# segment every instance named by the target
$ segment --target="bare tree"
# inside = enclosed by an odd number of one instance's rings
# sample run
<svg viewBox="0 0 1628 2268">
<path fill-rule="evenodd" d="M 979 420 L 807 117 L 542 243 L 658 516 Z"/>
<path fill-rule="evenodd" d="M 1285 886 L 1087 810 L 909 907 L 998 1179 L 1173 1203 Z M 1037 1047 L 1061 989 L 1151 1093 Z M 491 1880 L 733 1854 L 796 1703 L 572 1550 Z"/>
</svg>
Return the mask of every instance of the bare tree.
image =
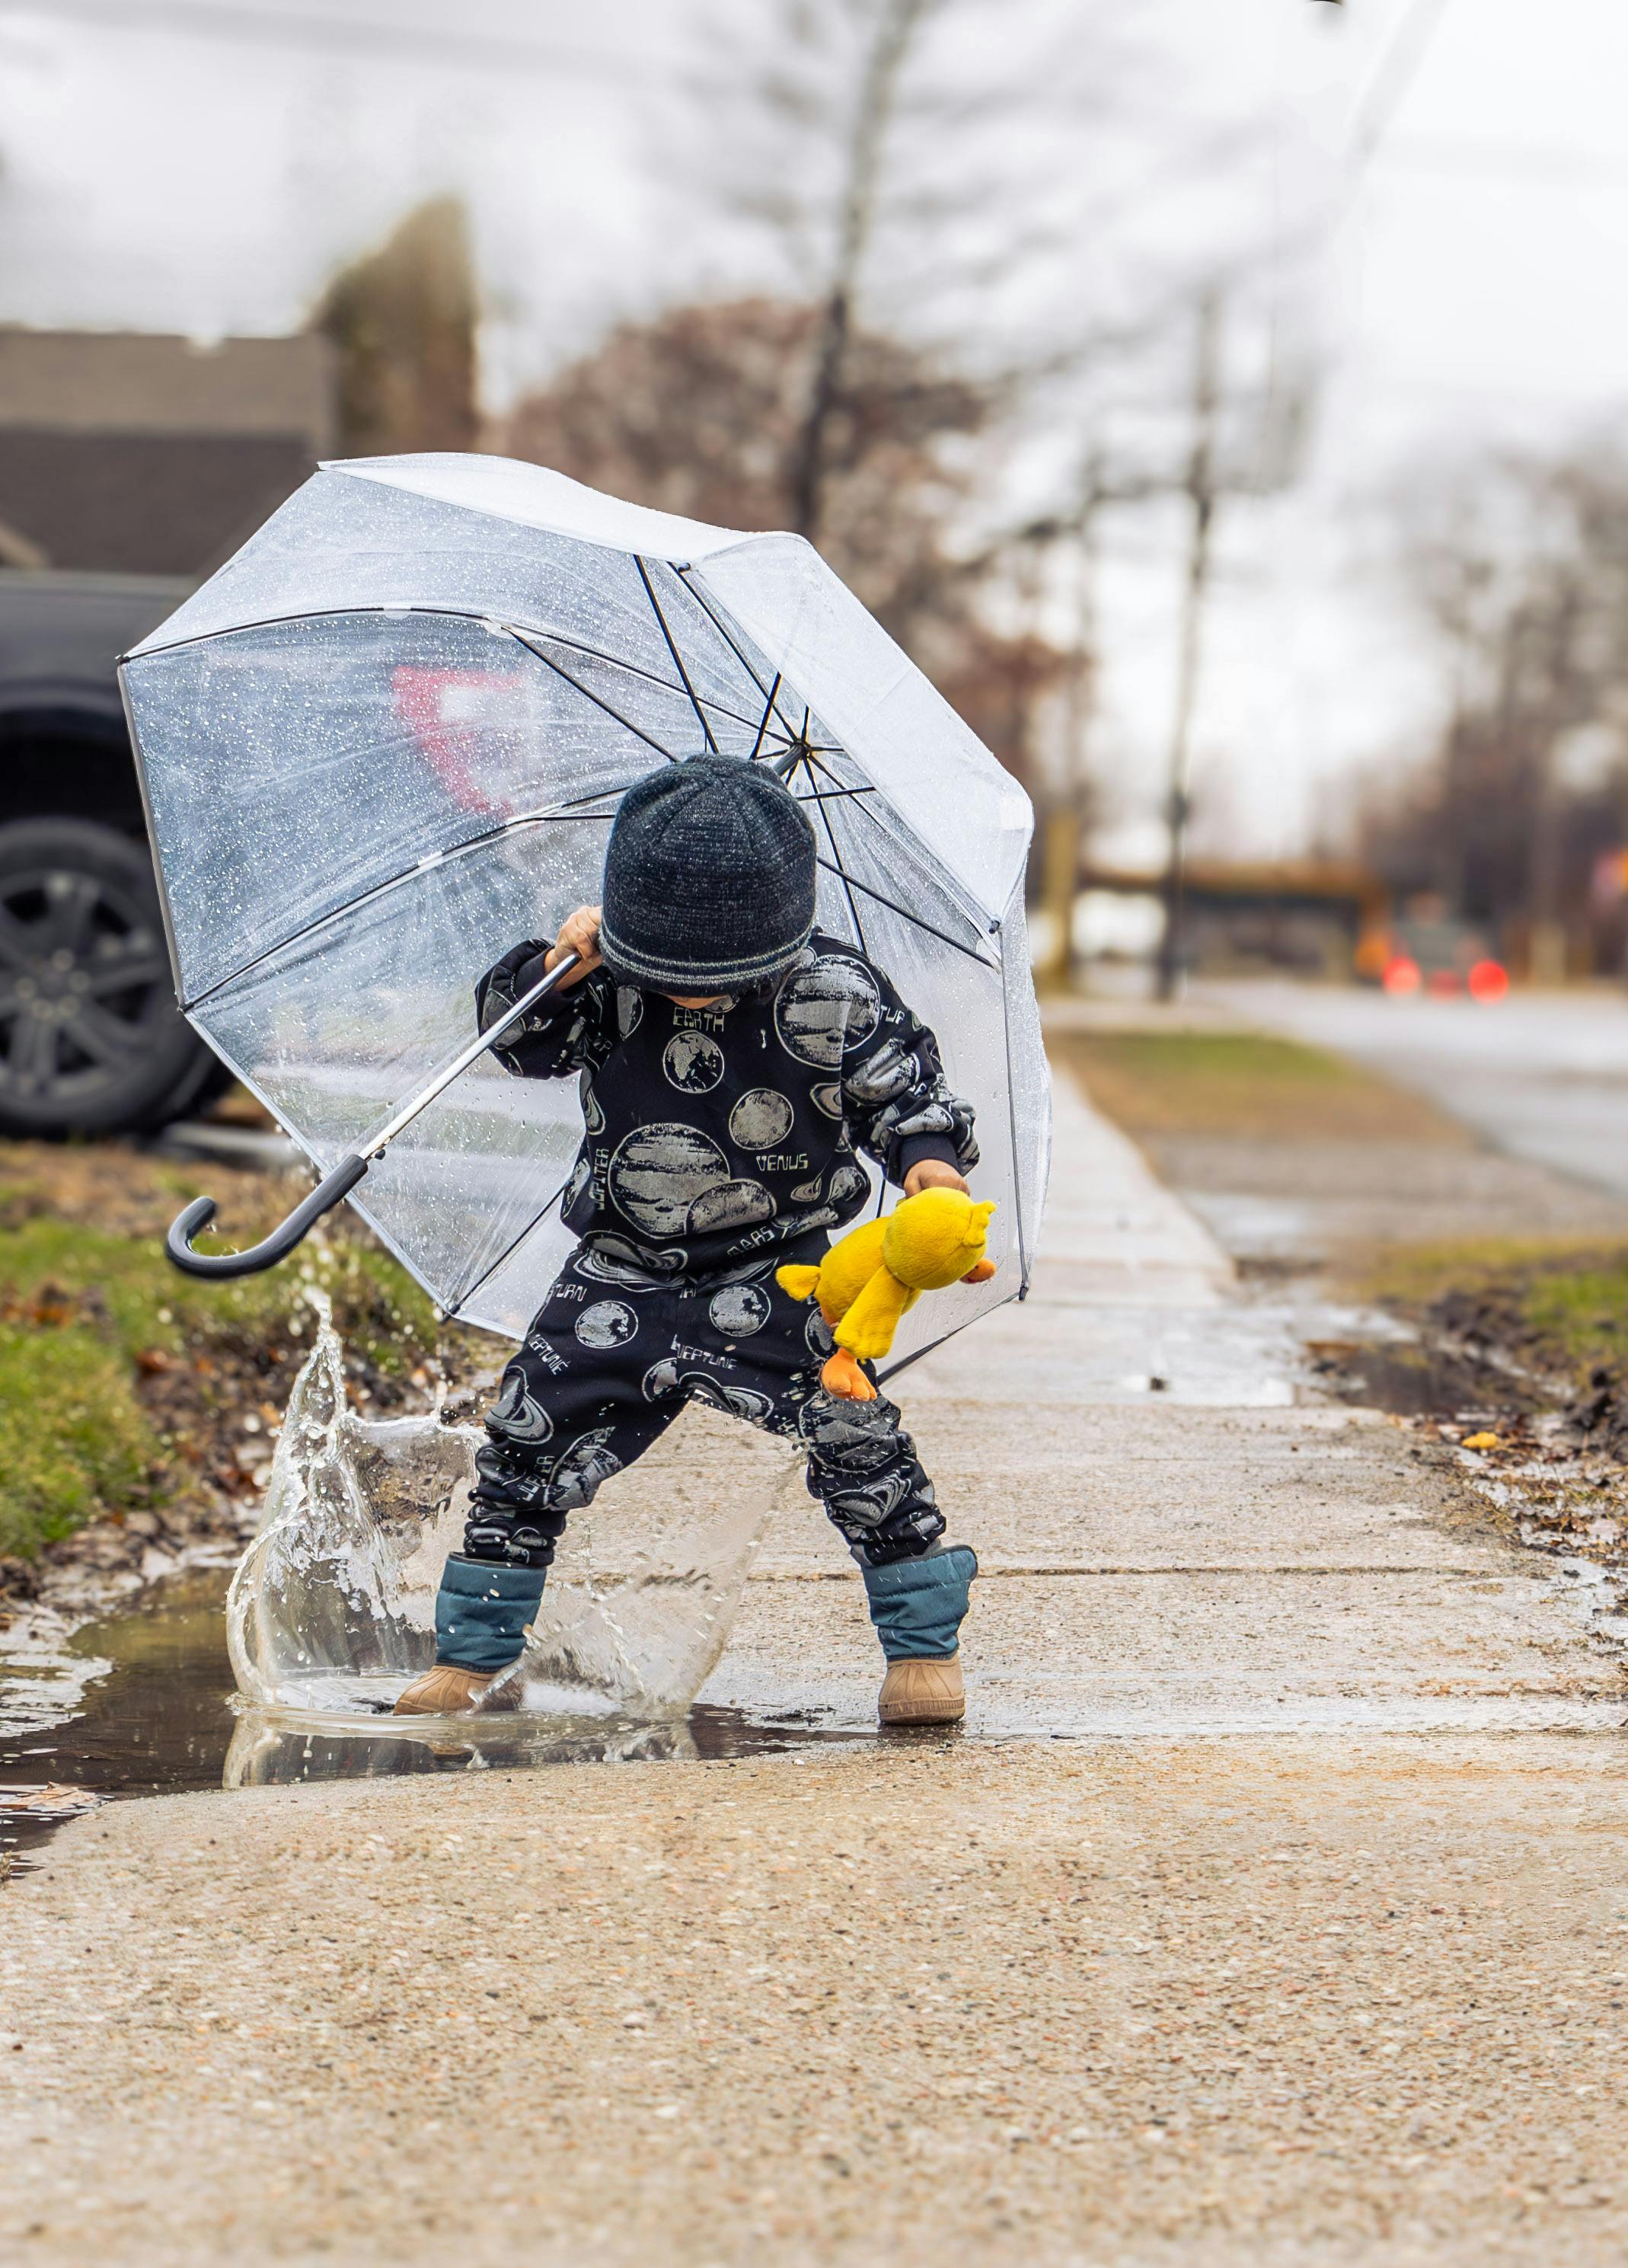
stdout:
<svg viewBox="0 0 1628 2268">
<path fill-rule="evenodd" d="M 1011 478 L 1012 458 L 1045 428 L 1093 431 L 1079 378 L 1141 359 L 1128 384 L 1145 401 L 1170 389 L 1171 344 L 1179 338 L 1183 364 L 1195 294 L 1190 254 L 1095 293 L 1082 287 L 1081 247 L 1096 242 L 1087 215 L 1121 220 L 1138 205 L 1134 172 L 1097 165 L 1123 128 L 1138 58 L 1112 7 L 992 10 L 980 0 L 715 0 L 708 84 L 690 89 L 663 168 L 733 217 L 781 288 L 679 307 L 652 323 L 630 323 L 516 414 L 505 444 L 625 492 L 740 526 L 793 526 L 814 541 L 1001 755 L 1038 790 L 1057 892 L 1069 887 L 1089 800 L 1082 765 L 1097 671 L 1086 646 L 1087 606 L 1064 619 L 1050 596 L 1059 578 L 1029 572 L 1038 542 L 1023 521 L 1050 520 L 1068 532 L 1086 589 L 1096 514 L 1109 501 L 1185 493 L 1204 528 L 1190 595 L 1180 742 L 1190 737 L 1213 500 L 1234 475 L 1217 460 L 1195 492 L 1192 449 L 1167 429 L 1146 452 L 1158 471 L 1123 475 L 1087 501 L 1035 506 Z M 1242 155 L 1256 129 L 1234 122 L 1222 136 L 1155 159 L 1161 190 Z M 717 58 L 742 57 L 737 92 L 719 84 Z M 1066 748 L 1062 762 L 1039 761 L 1047 740 Z"/>
<path fill-rule="evenodd" d="M 862 263 L 873 232 L 885 144 L 893 116 L 901 72 L 929 10 L 930 0 L 881 0 L 865 57 L 846 137 L 832 271 L 821 313 L 807 406 L 794 455 L 792 489 L 795 526 L 814 543 L 820 539 L 830 423 L 839 410 Z"/>
<path fill-rule="evenodd" d="M 1190 444 L 1182 487 L 1191 519 L 1183 587 L 1167 792 L 1167 858 L 1163 880 L 1164 922 L 1157 963 L 1157 996 L 1167 1002 L 1175 997 L 1182 971 L 1186 840 L 1190 806 L 1191 733 L 1197 695 L 1201 644 L 1209 586 L 1218 484 L 1216 428 L 1219 387 L 1219 335 L 1221 303 L 1218 293 L 1210 291 L 1202 296 L 1198 306 Z"/>
<path fill-rule="evenodd" d="M 1444 685 L 1444 723 L 1428 760 L 1396 791 L 1371 792 L 1362 827 L 1367 850 L 1399 888 L 1440 892 L 1461 913 L 1503 931 L 1543 978 L 1564 973 L 1567 927 L 1577 928 L 1596 860 L 1628 836 L 1628 463 L 1613 445 L 1584 444 L 1552 458 L 1507 455 L 1415 485 L 1402 507 L 1403 571 L 1416 612 L 1438 643 Z"/>
<path fill-rule="evenodd" d="M 988 391 L 941 367 L 930 352 L 854 322 L 845 341 L 843 387 L 827 417 L 823 446 L 824 551 L 838 571 L 1012 770 L 1038 787 L 1029 737 L 1039 704 L 1068 673 L 1069 659 L 1031 630 L 998 627 L 990 585 L 1005 569 L 998 549 L 969 549 L 954 540 L 972 474 L 947 459 L 947 446 L 974 441 L 991 411 Z M 674 309 L 649 323 L 622 325 L 600 348 L 519 405 L 495 438 L 505 451 L 549 463 L 576 478 L 665 510 L 744 529 L 784 527 L 792 515 L 806 411 L 805 379 L 825 314 L 821 306 L 754 298 Z"/>
<path fill-rule="evenodd" d="M 691 114 L 710 136 L 708 157 L 692 171 L 726 213 L 756 232 L 759 261 L 777 279 L 776 295 L 816 306 L 792 480 L 792 523 L 815 542 L 823 540 L 831 436 L 842 418 L 850 345 L 859 324 L 925 346 L 1014 409 L 1028 381 L 1054 372 L 1078 351 L 1074 334 L 1095 328 L 1082 310 L 1071 313 L 1064 345 L 1035 307 L 1052 308 L 1057 296 L 1033 286 L 1044 261 L 1070 257 L 1079 217 L 1058 200 L 1079 196 L 1087 172 L 1077 163 L 1081 133 L 1111 113 L 1125 37 L 1102 11 L 1072 12 L 1065 26 L 1044 9 L 989 9 L 986 0 L 768 0 L 716 19 L 720 44 L 727 25 L 748 61 L 733 99 L 711 84 Z"/>
</svg>

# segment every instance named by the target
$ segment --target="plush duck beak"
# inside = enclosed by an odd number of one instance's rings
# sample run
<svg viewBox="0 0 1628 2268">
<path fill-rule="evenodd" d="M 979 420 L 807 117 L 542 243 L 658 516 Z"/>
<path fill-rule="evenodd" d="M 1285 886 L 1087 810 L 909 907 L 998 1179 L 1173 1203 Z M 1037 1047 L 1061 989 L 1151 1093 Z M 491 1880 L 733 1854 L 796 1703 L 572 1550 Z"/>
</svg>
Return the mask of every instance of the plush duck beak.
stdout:
<svg viewBox="0 0 1628 2268">
<path fill-rule="evenodd" d="M 996 1263 L 987 1258 L 981 1259 L 961 1280 L 968 1284 L 981 1284 L 992 1278 L 997 1272 Z"/>
</svg>

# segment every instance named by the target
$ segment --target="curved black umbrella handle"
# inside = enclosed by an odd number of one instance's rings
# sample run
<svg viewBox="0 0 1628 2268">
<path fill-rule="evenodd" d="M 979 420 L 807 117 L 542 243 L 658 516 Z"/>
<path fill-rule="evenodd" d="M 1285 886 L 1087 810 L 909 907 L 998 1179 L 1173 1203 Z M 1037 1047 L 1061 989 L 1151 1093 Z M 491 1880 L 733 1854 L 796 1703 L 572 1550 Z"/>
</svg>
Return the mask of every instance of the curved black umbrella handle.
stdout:
<svg viewBox="0 0 1628 2268">
<path fill-rule="evenodd" d="M 360 1155 L 348 1154 L 266 1239 L 243 1252 L 212 1255 L 194 1252 L 191 1241 L 217 1214 L 216 1200 L 202 1196 L 188 1204 L 173 1223 L 165 1240 L 167 1256 L 182 1271 L 203 1278 L 231 1278 L 264 1270 L 285 1257 L 299 1243 L 317 1219 L 340 1203 L 366 1174 L 371 1161 Z"/>
<path fill-rule="evenodd" d="M 263 1270 L 276 1264 L 299 1243 L 316 1220 L 344 1199 L 389 1145 L 449 1084 L 522 1019 L 578 964 L 579 955 L 567 952 L 555 967 L 483 1031 L 369 1142 L 364 1152 L 348 1154 L 267 1239 L 245 1252 L 207 1256 L 193 1251 L 191 1241 L 216 1216 L 216 1201 L 203 1196 L 188 1205 L 172 1225 L 166 1240 L 166 1256 L 182 1271 L 204 1278 L 230 1278 Z"/>
</svg>

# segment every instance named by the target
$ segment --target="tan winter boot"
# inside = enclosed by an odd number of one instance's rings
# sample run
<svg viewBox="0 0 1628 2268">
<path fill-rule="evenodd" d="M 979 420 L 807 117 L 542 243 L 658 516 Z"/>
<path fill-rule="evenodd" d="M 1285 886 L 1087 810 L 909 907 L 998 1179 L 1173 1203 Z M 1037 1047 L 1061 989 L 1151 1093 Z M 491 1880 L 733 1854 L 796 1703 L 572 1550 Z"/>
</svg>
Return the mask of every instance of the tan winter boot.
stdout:
<svg viewBox="0 0 1628 2268">
<path fill-rule="evenodd" d="M 408 1684 L 395 1704 L 393 1713 L 437 1715 L 470 1712 L 475 1708 L 497 1673 L 475 1671 L 449 1663 L 438 1663 Z M 497 1705 L 515 1706 L 513 1700 L 500 1695 Z"/>
<path fill-rule="evenodd" d="M 965 1713 L 964 1687 L 959 1654 L 943 1658 L 900 1659 L 889 1664 L 879 1697 L 878 1713 L 880 1725 L 902 1727 L 961 1722 Z"/>
</svg>

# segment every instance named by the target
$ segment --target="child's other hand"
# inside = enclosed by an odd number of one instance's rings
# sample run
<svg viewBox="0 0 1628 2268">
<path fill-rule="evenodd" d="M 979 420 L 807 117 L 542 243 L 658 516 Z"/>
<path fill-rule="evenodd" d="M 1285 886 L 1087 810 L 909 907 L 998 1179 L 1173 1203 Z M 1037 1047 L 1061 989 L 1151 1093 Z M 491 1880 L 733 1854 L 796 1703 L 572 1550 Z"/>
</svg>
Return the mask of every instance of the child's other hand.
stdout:
<svg viewBox="0 0 1628 2268">
<path fill-rule="evenodd" d="M 555 944 L 544 958 L 544 969 L 552 969 L 565 954 L 574 952 L 579 956 L 579 965 L 561 980 L 560 990 L 567 990 L 601 965 L 598 944 L 601 909 L 597 906 L 582 906 L 574 910 L 561 925 Z"/>
<path fill-rule="evenodd" d="M 940 1160 L 930 1158 L 922 1160 L 909 1171 L 902 1184 L 906 1197 L 913 1197 L 929 1188 L 950 1188 L 969 1195 L 969 1185 L 964 1177 L 954 1167 Z"/>
</svg>

